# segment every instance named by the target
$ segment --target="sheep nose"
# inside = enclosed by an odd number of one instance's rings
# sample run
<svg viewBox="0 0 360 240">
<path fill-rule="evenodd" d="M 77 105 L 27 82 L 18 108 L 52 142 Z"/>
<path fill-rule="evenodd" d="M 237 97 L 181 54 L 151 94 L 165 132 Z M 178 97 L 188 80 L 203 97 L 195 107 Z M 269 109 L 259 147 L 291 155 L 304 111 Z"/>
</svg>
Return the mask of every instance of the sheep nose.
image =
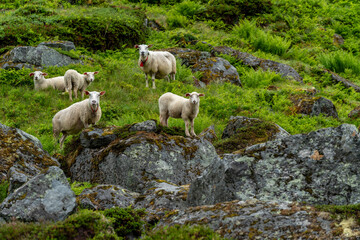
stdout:
<svg viewBox="0 0 360 240">
<path fill-rule="evenodd" d="M 95 105 L 96 104 L 96 100 L 92 100 L 92 104 Z"/>
</svg>

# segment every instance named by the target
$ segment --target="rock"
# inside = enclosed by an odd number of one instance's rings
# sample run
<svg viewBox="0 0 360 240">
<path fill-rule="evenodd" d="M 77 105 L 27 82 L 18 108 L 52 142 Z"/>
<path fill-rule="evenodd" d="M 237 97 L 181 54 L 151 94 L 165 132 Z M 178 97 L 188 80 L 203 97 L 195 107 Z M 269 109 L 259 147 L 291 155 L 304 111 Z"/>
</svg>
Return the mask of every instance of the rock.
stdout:
<svg viewBox="0 0 360 240">
<path fill-rule="evenodd" d="M 1 161 L 0 168 L 0 180 L 4 180 L 8 179 L 10 183 L 8 191 L 11 192 L 39 173 L 43 170 L 51 166 L 61 166 L 56 159 L 51 157 L 46 151 L 44 151 L 40 142 L 37 138 L 20 130 L 21 129 L 11 128 L 0 123 L 0 157 Z"/>
<path fill-rule="evenodd" d="M 344 40 L 342 36 L 340 34 L 336 34 L 336 32 L 333 36 L 333 43 L 336 45 L 342 45 L 344 44 Z"/>
<path fill-rule="evenodd" d="M 31 69 L 33 68 L 42 69 L 43 67 L 56 66 L 60 67 L 65 66 L 71 64 L 76 64 L 83 63 L 78 59 L 74 59 L 66 55 L 62 54 L 55 50 L 51 48 L 47 47 L 45 43 L 41 43 L 37 47 L 25 46 L 16 47 L 9 52 L 3 55 L 0 60 L 0 66 L 5 69 L 6 68 L 14 68 L 18 69 L 18 67 L 26 67 Z"/>
<path fill-rule="evenodd" d="M 135 192 L 143 192 L 146 180 L 157 179 L 162 179 L 179 185 L 183 185 L 189 183 L 202 173 L 205 168 L 210 165 L 212 161 L 218 157 L 212 144 L 206 140 L 195 138 L 186 138 L 182 136 L 174 135 L 170 135 L 174 128 L 166 128 L 169 133 L 162 133 L 160 126 L 157 126 L 157 132 L 144 132 L 146 131 L 132 132 L 129 130 L 131 125 L 112 130 L 117 137 L 112 142 L 105 146 L 95 149 L 88 148 L 80 142 L 73 144 L 78 147 L 70 152 L 66 158 L 68 163 L 68 169 L 71 175 L 72 181 L 89 182 L 103 184 L 116 184 Z M 88 136 L 90 141 L 97 138 L 97 135 Z M 102 129 L 109 134 L 110 129 Z"/>
<path fill-rule="evenodd" d="M 302 96 L 292 96 L 291 99 L 294 103 L 295 106 L 294 111 L 295 113 L 308 115 L 313 116 L 317 116 L 321 114 L 327 117 L 331 117 L 339 119 L 338 118 L 338 114 L 336 110 L 335 106 L 330 100 L 323 97 L 304 96 L 300 95 Z"/>
<path fill-rule="evenodd" d="M 360 135 L 355 125 L 343 124 L 338 127 L 321 129 L 307 134 L 299 134 L 259 144 L 246 148 L 242 154 L 228 154 L 224 155 L 219 166 L 207 168 L 205 173 L 191 184 L 188 196 L 193 204 L 200 203 L 202 198 L 202 204 L 212 204 L 222 201 L 223 198 L 245 200 L 252 198 L 256 198 L 260 200 L 292 201 L 303 202 L 310 204 L 328 204 L 343 205 L 360 203 Z M 222 196 L 218 198 L 204 198 L 204 196 L 210 195 L 215 188 L 222 189 L 227 196 Z M 219 184 L 212 182 L 215 175 Z M 212 187 L 207 186 L 208 181 Z"/>
<path fill-rule="evenodd" d="M 335 81 L 336 83 L 341 82 L 345 87 L 349 88 L 353 88 L 356 92 L 360 92 L 360 86 L 359 86 L 348 80 L 329 70 L 325 69 L 324 72 L 325 73 L 329 73 L 331 77 L 331 79 Z"/>
<path fill-rule="evenodd" d="M 170 212 L 159 221 L 155 228 L 161 228 L 166 226 L 190 224 L 195 224 L 206 225 L 227 239 L 344 239 L 345 235 L 340 235 L 343 231 L 338 221 L 331 219 L 330 215 L 317 211 L 312 207 L 293 202 L 273 201 L 269 202 L 254 200 L 248 200 L 246 201 L 239 201 L 225 202 L 214 205 L 209 205 L 197 207 L 193 207 L 183 210 L 175 210 Z"/>
<path fill-rule="evenodd" d="M 145 208 L 148 213 L 153 214 L 160 216 L 165 216 L 166 212 L 177 209 L 185 209 L 187 206 L 186 200 L 189 186 L 185 185 L 179 186 L 175 184 L 161 180 L 152 180 L 148 185 L 146 190 L 136 199 L 135 208 Z"/>
<path fill-rule="evenodd" d="M 140 194 L 132 192 L 117 185 L 98 185 L 89 189 L 85 189 L 77 198 L 77 201 L 82 208 L 94 210 L 103 210 L 115 207 L 125 208 L 129 206 L 133 206 L 136 198 Z"/>
<path fill-rule="evenodd" d="M 81 145 L 85 147 L 86 148 L 92 148 L 90 149 L 98 148 L 106 146 L 112 142 L 114 139 L 115 141 L 116 135 L 114 134 L 108 134 L 101 129 L 97 128 L 91 131 L 85 130 L 80 134 L 80 139 Z"/>
<path fill-rule="evenodd" d="M 53 221 L 58 221 L 63 220 L 69 216 L 76 208 L 75 195 L 70 186 L 63 172 L 60 168 L 54 166 L 49 168 L 47 170 L 34 177 L 7 197 L 0 205 L 0 217 L 4 218 L 7 221 L 11 221 L 15 219 L 28 222 Z"/>
<path fill-rule="evenodd" d="M 144 122 L 138 123 L 137 123 L 131 126 L 129 130 L 132 131 L 143 131 L 152 132 L 156 132 L 157 128 L 156 125 L 156 121 L 154 120 L 149 120 Z"/>
<path fill-rule="evenodd" d="M 225 46 L 218 46 L 213 48 L 211 53 L 213 57 L 219 54 L 223 54 L 230 55 L 241 61 L 245 65 L 255 68 L 261 67 L 264 71 L 269 70 L 279 74 L 283 77 L 287 79 L 294 80 L 298 82 L 302 83 L 303 78 L 299 75 L 297 71 L 292 68 L 291 66 L 273 61 L 258 58 L 248 53 L 241 52 Z"/>
<path fill-rule="evenodd" d="M 204 59 L 197 62 L 192 68 L 192 72 L 202 72 L 203 74 L 200 80 L 205 83 L 208 84 L 212 82 L 221 82 L 228 81 L 236 85 L 241 86 L 241 82 L 237 71 L 235 67 L 231 65 L 228 61 L 222 58 L 218 57 L 213 57 Z"/>
<path fill-rule="evenodd" d="M 200 138 L 205 139 L 212 143 L 216 141 L 217 141 L 218 137 L 217 139 L 217 136 L 215 132 L 215 128 L 214 125 L 211 125 L 211 126 L 202 131 L 198 136 Z"/>
<path fill-rule="evenodd" d="M 291 135 L 282 128 L 276 124 L 258 119 L 254 118 L 250 118 L 241 116 L 231 116 L 228 123 L 223 132 L 222 137 L 223 141 L 221 141 L 215 144 L 218 153 L 229 153 L 242 150 L 249 146 L 271 140 L 282 138 Z"/>
<path fill-rule="evenodd" d="M 180 65 L 184 65 L 188 67 L 191 67 L 198 63 L 200 61 L 210 58 L 210 53 L 203 51 L 199 51 L 186 48 L 169 48 L 165 49 L 161 49 L 164 51 L 167 51 L 171 53 L 178 58 L 179 58 L 182 60 L 182 64 Z"/>
<path fill-rule="evenodd" d="M 38 46 L 44 45 L 45 46 L 52 48 L 59 48 L 65 51 L 76 50 L 74 43 L 70 41 L 49 41 L 47 42 L 41 42 Z"/>
<path fill-rule="evenodd" d="M 348 117 L 352 119 L 356 119 L 360 117 L 360 106 L 358 106 L 352 110 L 348 115 Z"/>
</svg>

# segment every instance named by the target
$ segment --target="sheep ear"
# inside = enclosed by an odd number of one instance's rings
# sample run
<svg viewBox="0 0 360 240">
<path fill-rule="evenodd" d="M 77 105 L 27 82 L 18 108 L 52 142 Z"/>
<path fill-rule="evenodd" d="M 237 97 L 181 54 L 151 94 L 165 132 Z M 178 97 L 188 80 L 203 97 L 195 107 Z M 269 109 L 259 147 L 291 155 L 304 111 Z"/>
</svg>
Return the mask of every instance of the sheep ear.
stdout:
<svg viewBox="0 0 360 240">
<path fill-rule="evenodd" d="M 29 76 L 33 76 L 35 74 L 33 72 L 29 74 Z"/>
<path fill-rule="evenodd" d="M 151 48 L 153 45 L 153 44 L 151 44 L 147 46 L 149 47 L 147 48 Z"/>
<path fill-rule="evenodd" d="M 192 95 L 190 93 L 185 93 L 187 94 L 184 96 L 188 97 Z"/>
<path fill-rule="evenodd" d="M 83 73 L 84 75 L 88 75 L 88 73 L 86 72 Z"/>
<path fill-rule="evenodd" d="M 134 45 L 134 48 L 139 48 L 139 46 L 138 45 Z"/>
<path fill-rule="evenodd" d="M 47 73 L 42 73 L 41 75 L 45 76 L 49 75 Z"/>
<path fill-rule="evenodd" d="M 85 91 L 83 92 L 87 95 L 91 94 L 87 91 Z"/>
<path fill-rule="evenodd" d="M 199 96 L 206 96 L 202 93 L 200 93 Z"/>
<path fill-rule="evenodd" d="M 94 74 L 98 74 L 99 72 L 100 71 L 95 71 Z"/>
<path fill-rule="evenodd" d="M 101 91 L 100 93 L 100 97 L 101 96 L 105 94 L 105 91 Z"/>
</svg>

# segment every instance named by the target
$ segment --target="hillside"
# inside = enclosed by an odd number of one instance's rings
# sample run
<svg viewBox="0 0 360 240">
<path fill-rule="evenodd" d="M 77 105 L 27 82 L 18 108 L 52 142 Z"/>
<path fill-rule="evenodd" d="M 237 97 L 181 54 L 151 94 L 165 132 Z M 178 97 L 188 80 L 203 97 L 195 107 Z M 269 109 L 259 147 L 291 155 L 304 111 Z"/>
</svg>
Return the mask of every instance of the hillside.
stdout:
<svg viewBox="0 0 360 240">
<path fill-rule="evenodd" d="M 158 99 L 163 93 L 170 92 L 183 96 L 194 91 L 205 94 L 201 99 L 199 114 L 195 120 L 195 132 L 199 134 L 213 124 L 216 136 L 213 142 L 218 154 L 240 152 L 247 146 L 269 140 L 268 135 L 275 123 L 291 135 L 306 134 L 326 128 L 338 127 L 344 124 L 352 124 L 359 128 L 360 82 L 360 4 L 353 1 L 308 0 L 304 1 L 278 0 L 173 0 L 169 1 L 159 0 L 89 0 L 54 0 L 8 1 L 0 1 L 0 67 L 4 66 L 11 50 L 19 46 L 35 46 L 46 41 L 72 41 L 77 50 L 66 51 L 56 48 L 58 52 L 84 63 L 61 66 L 46 66 L 41 71 L 48 73 L 48 77 L 63 76 L 66 70 L 75 69 L 80 72 L 100 71 L 87 90 L 92 91 L 107 91 L 101 98 L 102 117 L 97 127 L 105 131 L 115 128 L 127 133 L 115 135 L 121 140 L 128 139 L 127 127 L 133 124 L 154 119 L 159 123 Z M 19 129 L 38 138 L 46 151 L 62 164 L 79 155 L 84 148 L 73 145 L 80 142 L 80 134 L 66 138 L 65 149 L 60 149 L 52 133 L 52 118 L 58 111 L 71 105 L 67 95 L 55 90 L 35 91 L 33 78 L 28 75 L 36 69 L 23 68 L 19 70 L 0 68 L 0 124 Z M 138 65 L 139 52 L 134 44 L 153 44 L 152 50 L 166 50 L 177 53 L 176 81 L 156 80 L 156 89 L 146 87 L 143 73 Z M 228 80 L 211 79 L 206 73 L 195 70 L 179 52 L 185 49 L 198 57 L 209 56 L 226 60 L 235 68 L 241 82 L 241 86 Z M 252 128 L 255 135 L 244 132 L 240 136 L 246 143 L 231 142 L 221 138 L 233 116 L 256 118 L 264 122 Z M 323 98 L 335 106 L 336 114 L 330 116 L 325 111 L 315 114 L 309 110 L 311 103 Z M 182 135 L 185 127 L 182 119 L 169 119 L 169 128 L 155 134 L 169 133 Z M 289 78 L 276 71 L 274 65 L 289 67 L 300 76 L 301 80 Z M 149 134 L 144 137 L 150 141 L 163 141 L 162 137 Z M 239 56 L 246 56 L 259 62 L 256 66 Z M 264 67 L 265 63 L 273 64 L 272 68 Z M 172 136 L 171 141 L 184 141 Z M 233 149 L 230 144 L 243 147 Z M 230 53 L 218 49 L 231 49 Z M 66 170 L 71 172 L 72 162 Z"/>
</svg>

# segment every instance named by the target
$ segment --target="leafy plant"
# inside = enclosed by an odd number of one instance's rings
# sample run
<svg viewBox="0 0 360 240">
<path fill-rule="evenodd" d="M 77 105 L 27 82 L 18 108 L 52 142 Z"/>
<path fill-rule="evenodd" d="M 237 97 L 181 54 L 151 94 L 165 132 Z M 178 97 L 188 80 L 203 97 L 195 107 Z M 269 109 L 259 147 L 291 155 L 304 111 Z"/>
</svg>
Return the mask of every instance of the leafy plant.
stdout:
<svg viewBox="0 0 360 240">
<path fill-rule="evenodd" d="M 7 192 L 9 184 L 9 182 L 8 181 L 4 181 L 0 183 L 0 204 L 7 196 Z"/>
</svg>

